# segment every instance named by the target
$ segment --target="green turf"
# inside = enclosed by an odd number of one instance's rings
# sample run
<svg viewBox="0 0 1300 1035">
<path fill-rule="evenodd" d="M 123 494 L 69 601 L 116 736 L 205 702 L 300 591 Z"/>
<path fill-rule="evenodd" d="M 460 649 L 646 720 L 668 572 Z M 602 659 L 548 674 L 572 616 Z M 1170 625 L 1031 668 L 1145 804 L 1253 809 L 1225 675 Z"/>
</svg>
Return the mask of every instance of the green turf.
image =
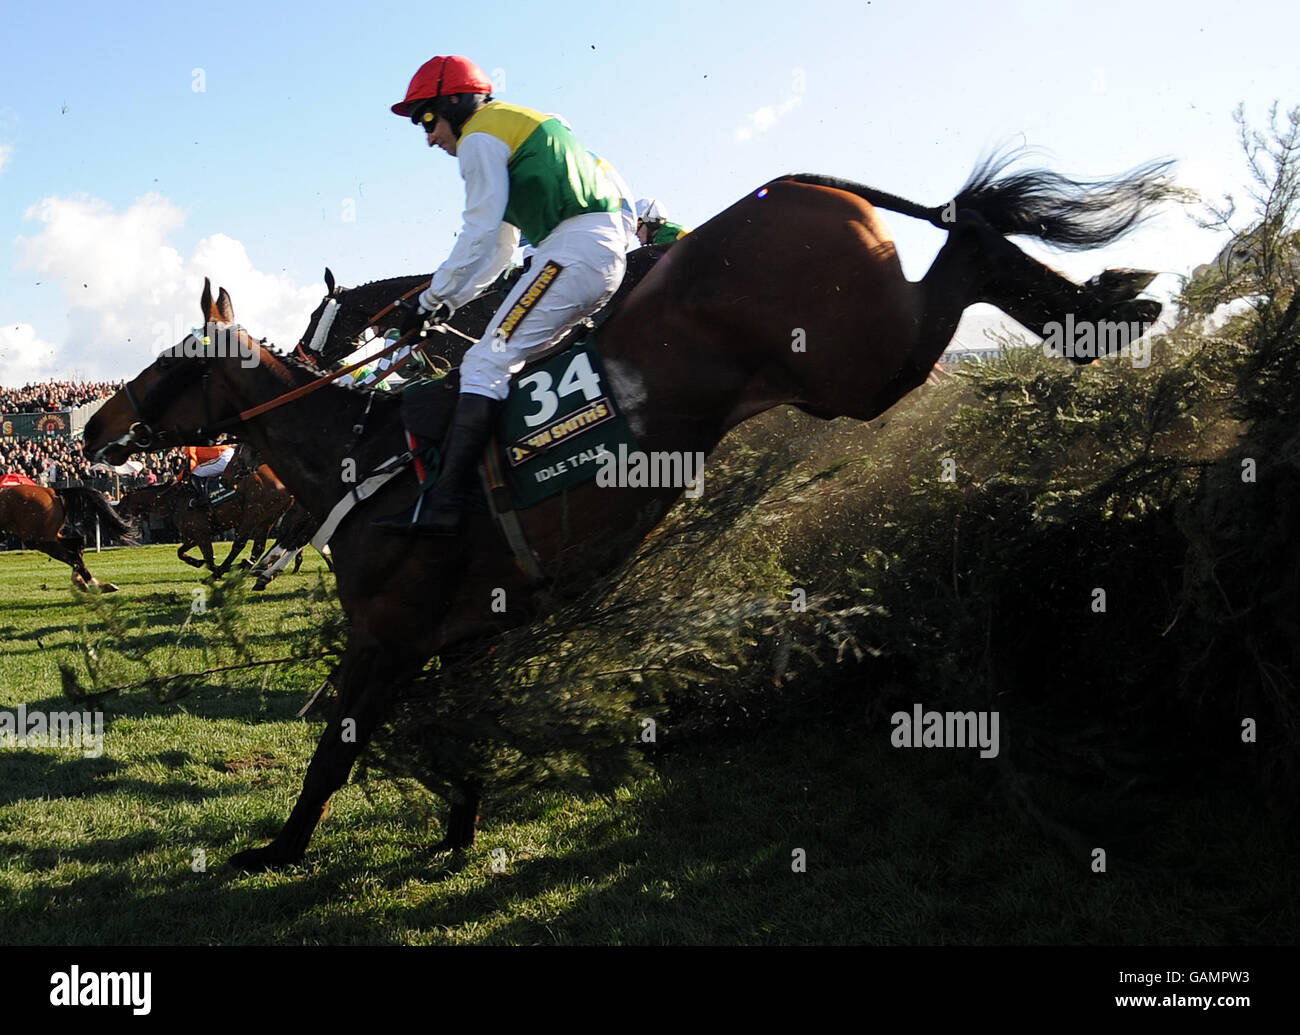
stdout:
<svg viewBox="0 0 1300 1035">
<path fill-rule="evenodd" d="M 1238 793 L 1225 788 L 1150 798 L 1141 836 L 1112 851 L 1106 874 L 1090 871 L 1091 857 L 1055 840 L 1011 804 L 993 765 L 963 753 L 894 750 L 886 728 L 810 722 L 667 752 L 655 772 L 607 801 L 539 793 L 486 813 L 477 844 L 457 857 L 431 853 L 440 836 L 437 802 L 413 808 L 411 790 L 374 776 L 339 792 L 302 865 L 275 874 L 243 877 L 222 869 L 228 855 L 274 836 L 292 803 L 322 723 L 293 718 L 323 669 L 321 662 L 212 678 L 171 704 L 142 689 L 107 699 L 104 755 L 91 759 L 75 748 L 0 748 L 0 943 L 37 944 L 1197 944 L 1294 941 L 1300 888 L 1294 837 Z M 58 663 L 83 667 L 82 622 L 93 640 L 103 629 L 85 600 L 70 589 L 68 568 L 34 553 L 0 553 L 0 709 L 70 710 L 60 690 Z M 197 669 L 215 656 L 191 603 L 200 583 L 167 546 L 88 554 L 91 571 L 122 586 L 119 608 L 161 654 Z M 280 657 L 286 633 L 314 620 L 308 594 L 324 566 L 314 554 L 299 575 L 286 575 L 243 607 L 257 657 Z M 797 849 L 806 854 L 806 873 L 792 867 Z M 1048 785 L 1039 800 L 1068 792 Z"/>
</svg>

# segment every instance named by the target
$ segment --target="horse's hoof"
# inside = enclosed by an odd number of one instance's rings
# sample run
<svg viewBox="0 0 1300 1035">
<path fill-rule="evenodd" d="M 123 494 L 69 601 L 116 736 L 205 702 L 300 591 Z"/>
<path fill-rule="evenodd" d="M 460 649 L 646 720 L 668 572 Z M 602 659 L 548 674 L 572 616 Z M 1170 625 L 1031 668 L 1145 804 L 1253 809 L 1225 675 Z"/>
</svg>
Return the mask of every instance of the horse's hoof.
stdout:
<svg viewBox="0 0 1300 1035">
<path fill-rule="evenodd" d="M 260 580 L 254 584 L 253 589 L 255 591 L 263 591 L 266 589 L 267 583 Z"/>
<path fill-rule="evenodd" d="M 286 858 L 275 852 L 274 853 L 269 845 L 261 848 L 246 850 L 231 857 L 227 864 L 228 868 L 247 873 L 258 873 L 281 869 L 294 864 L 298 860 Z"/>
<path fill-rule="evenodd" d="M 434 845 L 431 850 L 433 853 L 438 854 L 465 850 L 469 846 L 463 843 L 458 839 L 454 839 L 450 837 L 444 837 L 441 841 Z"/>
<path fill-rule="evenodd" d="M 1157 321 L 1162 311 L 1162 303 L 1152 299 L 1132 299 L 1113 306 L 1107 315 L 1113 321 L 1136 323 L 1140 325 L 1142 333 L 1146 332 L 1151 324 Z"/>
<path fill-rule="evenodd" d="M 1153 271 L 1138 270 L 1126 268 L 1107 269 L 1089 280 L 1084 286 L 1103 303 L 1114 303 L 1132 299 L 1152 282 L 1158 274 Z"/>
<path fill-rule="evenodd" d="M 111 583 L 101 583 L 96 584 L 102 593 L 110 593 L 119 591 L 119 587 L 115 584 Z"/>
</svg>

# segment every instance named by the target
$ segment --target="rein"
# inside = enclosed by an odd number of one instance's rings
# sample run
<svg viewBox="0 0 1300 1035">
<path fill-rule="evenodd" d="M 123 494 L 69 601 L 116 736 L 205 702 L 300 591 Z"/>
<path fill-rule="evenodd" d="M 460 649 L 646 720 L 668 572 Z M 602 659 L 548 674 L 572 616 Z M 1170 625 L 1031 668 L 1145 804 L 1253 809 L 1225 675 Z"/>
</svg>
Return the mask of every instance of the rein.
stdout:
<svg viewBox="0 0 1300 1035">
<path fill-rule="evenodd" d="M 377 354 L 366 358 L 332 372 L 325 376 L 298 387 L 273 399 L 243 411 L 234 417 L 221 422 L 205 430 L 214 431 L 223 430 L 303 397 L 364 366 L 399 350 L 418 328 L 400 337 L 394 342 Z"/>
<path fill-rule="evenodd" d="M 276 408 L 301 398 L 366 365 L 381 359 L 397 351 L 406 344 L 411 335 L 418 332 L 418 328 L 400 337 L 380 352 L 331 372 L 325 376 L 268 401 L 241 412 L 237 415 L 201 430 L 218 433 Z M 478 340 L 446 325 L 439 325 L 434 329 L 443 333 L 453 333 L 467 341 L 474 342 Z M 396 303 L 391 304 L 374 316 L 366 326 L 371 326 L 393 308 Z M 390 374 L 394 372 L 403 364 L 397 364 L 386 373 Z"/>
<path fill-rule="evenodd" d="M 207 423 L 195 429 L 195 434 L 209 440 L 240 424 L 312 393 L 368 364 L 384 358 L 405 346 L 409 339 L 422 329 L 416 328 L 401 336 L 378 353 L 336 370 L 263 403 L 240 412 L 234 416 L 211 424 Z M 161 433 L 155 433 L 146 423 L 142 406 L 128 382 L 124 386 L 125 395 L 138 420 L 130 430 L 138 442 L 161 441 L 166 437 L 174 437 L 174 430 L 162 429 Z M 364 326 L 373 327 L 400 302 L 422 289 L 417 287 L 386 306 L 369 319 Z M 467 341 L 476 342 L 475 338 L 445 324 L 440 324 L 432 329 L 442 333 L 453 333 Z M 203 392 L 205 415 L 208 410 L 207 375 L 206 369 L 203 374 L 204 388 Z M 411 357 L 407 356 L 387 371 L 385 376 L 394 372 Z M 329 312 L 330 323 L 338 309 Z"/>
</svg>

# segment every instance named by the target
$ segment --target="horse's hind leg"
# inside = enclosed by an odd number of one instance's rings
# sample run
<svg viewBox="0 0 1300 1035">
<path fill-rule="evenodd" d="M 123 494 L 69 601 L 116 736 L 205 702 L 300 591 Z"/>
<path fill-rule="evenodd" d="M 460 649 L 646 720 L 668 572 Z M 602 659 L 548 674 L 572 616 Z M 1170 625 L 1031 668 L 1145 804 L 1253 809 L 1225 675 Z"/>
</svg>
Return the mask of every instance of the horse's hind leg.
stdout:
<svg viewBox="0 0 1300 1035">
<path fill-rule="evenodd" d="M 1134 297 L 1154 279 L 1153 273 L 1131 270 L 1108 270 L 1080 286 L 1024 252 L 992 228 L 978 213 L 960 210 L 948 239 L 923 281 L 924 314 L 918 349 L 920 356 L 938 357 L 950 341 L 963 308 L 978 301 L 994 305 L 1041 337 L 1047 325 L 1072 315 L 1077 323 L 1110 319 L 1147 325 L 1160 315 L 1160 303 Z"/>
<path fill-rule="evenodd" d="M 340 669 L 338 706 L 316 749 L 304 779 L 302 792 L 282 830 L 269 845 L 236 854 L 228 865 L 249 873 L 291 865 L 300 860 L 331 796 L 345 783 L 353 765 L 375 730 L 388 713 L 398 684 L 416 673 L 420 666 L 408 657 L 394 657 L 390 650 L 377 647 L 350 649 Z"/>
<path fill-rule="evenodd" d="M 71 566 L 74 572 L 74 580 L 84 588 L 93 586 L 106 593 L 118 591 L 119 587 L 110 582 L 102 583 L 90 573 L 83 560 L 84 541 L 80 535 L 76 535 L 60 537 L 57 543 L 60 554 L 50 553 Z"/>
<path fill-rule="evenodd" d="M 68 565 L 72 568 L 72 579 L 75 585 L 81 588 L 86 588 L 91 584 L 93 577 L 85 567 L 81 557 L 80 549 L 74 548 L 63 536 L 55 539 L 32 542 L 32 547 L 46 554 L 55 560 Z"/>
</svg>

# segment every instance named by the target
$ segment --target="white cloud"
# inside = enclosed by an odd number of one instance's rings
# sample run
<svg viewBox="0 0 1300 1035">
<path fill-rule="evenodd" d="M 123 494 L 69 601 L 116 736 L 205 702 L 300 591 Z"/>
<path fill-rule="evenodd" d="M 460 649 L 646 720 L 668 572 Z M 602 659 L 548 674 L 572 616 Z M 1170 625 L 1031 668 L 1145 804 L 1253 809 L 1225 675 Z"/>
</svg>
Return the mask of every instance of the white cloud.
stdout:
<svg viewBox="0 0 1300 1035">
<path fill-rule="evenodd" d="M 0 369 L 3 373 L 3 384 L 7 387 L 20 387 L 30 382 L 55 377 L 60 369 L 57 346 L 40 338 L 31 324 L 24 323 L 0 325 Z"/>
<path fill-rule="evenodd" d="M 0 144 L 0 172 L 2 172 L 7 164 L 13 153 L 13 147 L 10 145 Z"/>
<path fill-rule="evenodd" d="M 86 376 L 131 377 L 148 364 L 159 350 L 172 346 L 201 321 L 199 302 L 205 275 L 211 278 L 214 292 L 222 285 L 232 294 L 237 320 L 253 333 L 285 348 L 293 346 L 321 295 L 320 285 L 298 286 L 287 276 L 259 272 L 241 242 L 219 232 L 200 240 L 187 258 L 167 239 L 184 226 L 185 216 L 180 208 L 160 194 L 148 194 L 119 213 L 101 199 L 48 197 L 26 211 L 27 218 L 44 224 L 35 237 L 19 239 L 19 264 L 58 284 L 69 308 L 65 342 L 57 357 L 61 371 L 79 370 Z"/>
<path fill-rule="evenodd" d="M 782 117 L 799 105 L 802 100 L 802 91 L 793 92 L 778 106 L 763 106 L 746 116 L 744 125 L 737 129 L 734 136 L 737 141 L 745 141 L 765 133 Z"/>
</svg>

